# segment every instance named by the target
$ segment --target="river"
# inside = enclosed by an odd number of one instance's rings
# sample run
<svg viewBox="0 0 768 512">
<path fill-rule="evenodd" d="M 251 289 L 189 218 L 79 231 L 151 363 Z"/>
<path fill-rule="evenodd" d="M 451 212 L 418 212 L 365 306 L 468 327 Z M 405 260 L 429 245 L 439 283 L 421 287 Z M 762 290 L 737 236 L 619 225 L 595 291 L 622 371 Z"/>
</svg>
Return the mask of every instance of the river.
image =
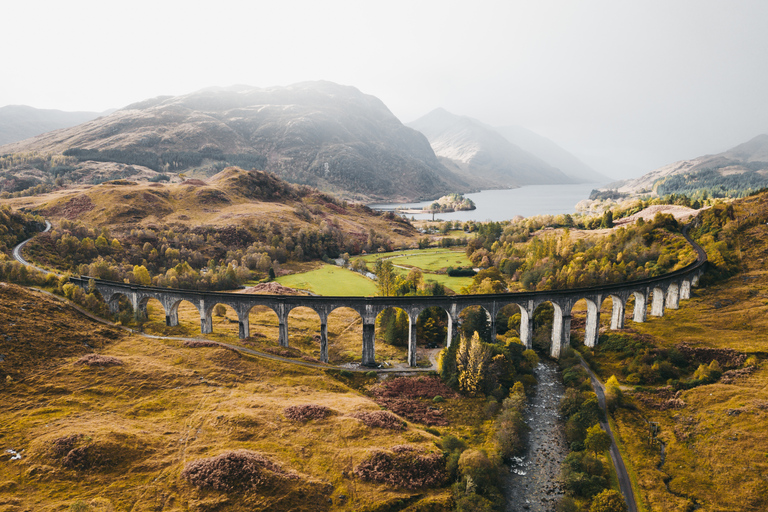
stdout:
<svg viewBox="0 0 768 512">
<path fill-rule="evenodd" d="M 506 512 L 552 512 L 558 499 L 564 494 L 560 476 L 561 465 L 568 452 L 563 426 L 558 411 L 558 405 L 565 392 L 557 362 L 543 359 L 534 371 L 537 382 L 532 396 L 529 401 L 526 422 L 530 428 L 526 452 L 523 456 L 514 459 L 504 481 L 504 492 L 507 504 Z"/>
<path fill-rule="evenodd" d="M 527 186 L 514 189 L 486 190 L 476 193 L 464 194 L 476 204 L 476 210 L 436 214 L 435 219 L 458 221 L 496 221 L 509 220 L 518 215 L 525 217 L 547 214 L 555 215 L 575 212 L 575 206 L 579 201 L 588 199 L 591 191 L 602 186 L 599 182 L 587 184 L 553 185 L 539 185 Z M 433 201 L 403 204 L 371 204 L 370 208 L 387 210 L 410 207 L 419 208 L 430 205 Z M 408 214 L 407 218 L 424 219 L 431 219 L 433 214 Z"/>
</svg>

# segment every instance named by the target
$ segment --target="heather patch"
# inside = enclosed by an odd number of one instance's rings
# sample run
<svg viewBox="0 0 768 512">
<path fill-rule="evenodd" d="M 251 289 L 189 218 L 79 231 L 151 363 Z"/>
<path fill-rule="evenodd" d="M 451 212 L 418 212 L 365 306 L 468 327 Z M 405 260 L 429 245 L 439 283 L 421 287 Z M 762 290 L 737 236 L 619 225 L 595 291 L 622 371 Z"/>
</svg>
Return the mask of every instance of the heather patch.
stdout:
<svg viewBox="0 0 768 512">
<path fill-rule="evenodd" d="M 123 365 L 123 361 L 115 357 L 91 353 L 84 356 L 77 360 L 74 364 L 77 365 L 84 365 L 92 367 L 96 366 L 100 367 L 119 366 Z"/>
<path fill-rule="evenodd" d="M 420 400 L 403 398 L 381 398 L 376 400 L 379 404 L 397 414 L 404 417 L 410 421 L 419 423 L 430 426 L 445 426 L 449 424 L 442 411 L 436 407 L 430 402 L 425 402 Z"/>
<path fill-rule="evenodd" d="M 222 491 L 239 491 L 276 486 L 288 480 L 299 480 L 299 475 L 287 471 L 259 453 L 247 450 L 237 450 L 224 453 L 215 457 L 201 459 L 188 463 L 180 475 L 194 486 Z"/>
<path fill-rule="evenodd" d="M 351 414 L 350 416 L 359 420 L 367 426 L 375 428 L 382 428 L 394 430 L 405 430 L 405 423 L 396 415 L 388 411 L 362 411 Z"/>
<path fill-rule="evenodd" d="M 290 406 L 284 409 L 283 413 L 286 418 L 296 421 L 305 421 L 319 419 L 323 419 L 335 412 L 330 408 L 325 406 L 313 404 L 305 404 L 303 405 L 298 405 Z"/>
<path fill-rule="evenodd" d="M 409 489 L 415 489 L 427 486 L 433 487 L 442 485 L 446 479 L 446 474 L 444 458 L 442 454 L 436 453 L 427 454 L 414 447 L 400 445 L 392 447 L 390 451 L 378 450 L 372 451 L 354 470 L 355 475 L 362 479 Z"/>
<path fill-rule="evenodd" d="M 378 398 L 425 398 L 432 399 L 437 396 L 445 398 L 451 398 L 456 396 L 455 392 L 447 386 L 437 377 L 431 377 L 421 376 L 419 377 L 398 377 L 389 379 L 378 385 L 373 390 L 373 394 Z"/>
</svg>

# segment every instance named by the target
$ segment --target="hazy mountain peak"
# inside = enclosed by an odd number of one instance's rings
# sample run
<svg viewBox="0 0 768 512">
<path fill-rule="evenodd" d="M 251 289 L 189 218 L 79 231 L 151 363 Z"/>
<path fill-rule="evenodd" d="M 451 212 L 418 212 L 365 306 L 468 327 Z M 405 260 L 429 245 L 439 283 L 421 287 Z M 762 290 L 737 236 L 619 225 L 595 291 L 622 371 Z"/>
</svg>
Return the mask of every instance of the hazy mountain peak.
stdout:
<svg viewBox="0 0 768 512">
<path fill-rule="evenodd" d="M 565 174 L 528 152 L 513 144 L 491 127 L 471 117 L 455 115 L 442 108 L 438 108 L 407 125 L 425 134 L 437 156 L 453 161 L 453 165 L 465 172 L 505 187 L 533 184 L 562 183 L 573 182 Z"/>
</svg>

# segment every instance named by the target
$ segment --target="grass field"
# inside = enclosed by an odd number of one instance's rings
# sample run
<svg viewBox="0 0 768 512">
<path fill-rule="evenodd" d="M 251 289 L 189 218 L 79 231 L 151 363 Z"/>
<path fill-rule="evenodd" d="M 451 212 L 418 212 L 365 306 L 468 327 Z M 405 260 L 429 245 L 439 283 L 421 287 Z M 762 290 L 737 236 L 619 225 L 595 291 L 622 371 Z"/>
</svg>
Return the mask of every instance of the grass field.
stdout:
<svg viewBox="0 0 768 512">
<path fill-rule="evenodd" d="M 471 267 L 472 263 L 466 256 L 463 249 L 432 248 L 420 250 L 400 251 L 367 255 L 362 257 L 372 269 L 374 262 L 380 259 L 389 259 L 395 266 L 396 273 L 408 273 L 411 268 L 419 268 L 423 273 L 425 281 L 433 280 L 458 293 L 464 288 L 471 284 L 473 278 L 467 277 L 451 277 L 443 272 L 449 267 Z"/>
<path fill-rule="evenodd" d="M 371 296 L 376 294 L 377 288 L 375 282 L 355 272 L 332 265 L 326 264 L 319 268 L 308 272 L 292 274 L 280 277 L 275 280 L 280 284 L 289 287 L 309 291 L 318 295 L 331 296 Z"/>
<path fill-rule="evenodd" d="M 12 365 L 13 377 L 0 379 L 0 440 L 0 510 L 146 511 L 151 510 L 273 510 L 277 511 L 364 510 L 382 506 L 395 507 L 395 500 L 450 501 L 450 487 L 409 491 L 350 477 L 353 468 L 374 449 L 406 444 L 435 452 L 436 433 L 463 432 L 473 428 L 482 412 L 483 402 L 461 414 L 452 413 L 474 402 L 448 398 L 443 405 L 454 426 L 429 431 L 410 423 L 401 431 L 368 427 L 348 415 L 357 411 L 378 411 L 380 407 L 356 389 L 379 381 L 361 374 L 354 382 L 334 377 L 322 371 L 244 355 L 218 347 L 190 348 L 177 341 L 148 339 L 97 324 L 56 300 L 0 283 L 0 322 L 7 327 L 0 342 L 6 365 Z M 273 487 L 268 484 L 247 491 L 198 489 L 180 475 L 188 463 L 234 450 L 256 451 L 298 476 Z M 283 410 L 289 405 L 318 404 L 333 410 L 325 419 L 302 422 L 288 420 Z M 75 364 L 82 355 L 94 352 L 120 360 L 119 366 L 95 367 Z M 26 305 L 26 315 L 18 315 L 19 300 Z M 69 453 L 59 448 L 69 444 L 78 448 Z M 22 454 L 13 461 L 6 449 Z M 221 318 L 214 328 L 225 328 Z"/>
</svg>

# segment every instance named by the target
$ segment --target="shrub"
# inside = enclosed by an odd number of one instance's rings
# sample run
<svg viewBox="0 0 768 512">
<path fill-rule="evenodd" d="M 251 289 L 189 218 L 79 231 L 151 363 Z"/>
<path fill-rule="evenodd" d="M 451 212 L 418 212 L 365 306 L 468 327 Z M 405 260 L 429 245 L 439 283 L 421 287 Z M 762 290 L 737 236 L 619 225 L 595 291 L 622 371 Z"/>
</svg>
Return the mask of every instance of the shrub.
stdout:
<svg viewBox="0 0 768 512">
<path fill-rule="evenodd" d="M 405 430 L 405 423 L 396 415 L 388 411 L 374 411 L 368 412 L 362 411 L 351 414 L 350 416 L 359 420 L 369 427 L 380 428 L 385 428 L 395 430 Z"/>
<path fill-rule="evenodd" d="M 371 453 L 359 464 L 355 467 L 354 472 L 360 479 L 389 484 L 393 486 L 411 489 L 415 489 L 427 486 L 432 487 L 442 485 L 446 478 L 445 464 L 443 455 L 437 453 L 425 454 L 413 446 L 394 446 L 390 451 L 376 450 Z"/>
<path fill-rule="evenodd" d="M 185 347 L 191 348 L 212 347 L 220 347 L 221 345 L 215 341 L 203 340 L 186 340 L 181 343 Z"/>
<path fill-rule="evenodd" d="M 123 365 L 123 362 L 119 359 L 115 357 L 96 354 L 88 354 L 82 357 L 73 364 L 78 365 L 85 365 L 93 367 L 96 366 L 102 367 L 117 366 Z"/>
<path fill-rule="evenodd" d="M 271 487 L 288 480 L 295 480 L 299 478 L 297 474 L 287 472 L 278 465 L 257 452 L 246 450 L 237 450 L 224 453 L 215 457 L 201 459 L 188 463 L 180 475 L 194 486 L 202 488 L 209 488 L 220 491 L 247 490 L 262 487 Z"/>
<path fill-rule="evenodd" d="M 316 419 L 323 419 L 333 413 L 333 410 L 325 406 L 312 404 L 300 405 L 290 406 L 284 409 L 283 413 L 286 418 L 296 421 L 306 421 Z"/>
<path fill-rule="evenodd" d="M 431 377 L 422 376 L 418 377 L 398 377 L 386 380 L 373 390 L 374 395 L 379 398 L 424 398 L 433 399 L 437 396 L 446 397 L 454 397 L 457 395 L 437 377 Z"/>
<path fill-rule="evenodd" d="M 442 411 L 422 401 L 411 399 L 391 399 L 383 398 L 376 402 L 395 413 L 411 421 L 431 426 L 448 426 L 448 421 L 443 415 Z"/>
</svg>

